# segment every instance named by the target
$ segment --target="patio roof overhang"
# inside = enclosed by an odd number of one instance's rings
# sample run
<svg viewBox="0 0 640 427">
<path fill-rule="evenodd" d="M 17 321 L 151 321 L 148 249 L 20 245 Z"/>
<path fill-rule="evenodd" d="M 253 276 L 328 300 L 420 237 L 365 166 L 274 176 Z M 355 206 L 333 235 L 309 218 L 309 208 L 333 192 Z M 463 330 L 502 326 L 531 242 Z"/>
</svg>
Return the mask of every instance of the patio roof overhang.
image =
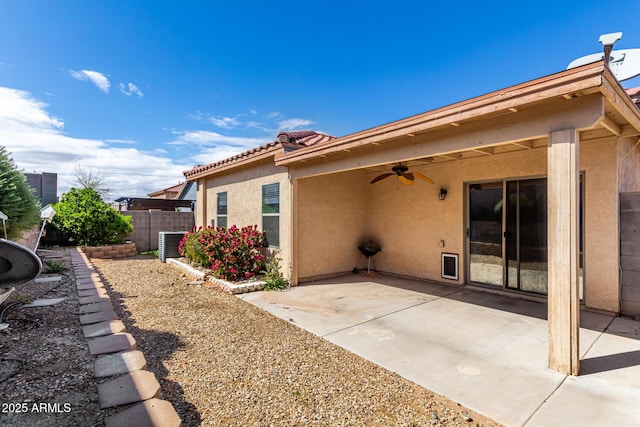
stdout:
<svg viewBox="0 0 640 427">
<path fill-rule="evenodd" d="M 640 111 L 602 60 L 577 68 L 564 71 L 434 110 L 352 134 L 318 145 L 289 152 L 281 152 L 275 156 L 276 165 L 290 167 L 296 178 L 378 166 L 400 161 L 417 161 L 427 163 L 450 161 L 498 154 L 547 146 L 549 133 L 564 127 L 578 129 L 581 141 L 614 135 L 619 136 L 640 135 Z"/>
</svg>

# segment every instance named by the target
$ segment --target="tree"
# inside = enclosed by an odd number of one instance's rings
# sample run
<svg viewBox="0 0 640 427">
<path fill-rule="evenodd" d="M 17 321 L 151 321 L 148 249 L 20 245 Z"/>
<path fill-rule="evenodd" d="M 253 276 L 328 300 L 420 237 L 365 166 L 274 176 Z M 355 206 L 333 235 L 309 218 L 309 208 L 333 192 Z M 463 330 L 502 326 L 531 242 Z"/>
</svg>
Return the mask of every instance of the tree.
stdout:
<svg viewBox="0 0 640 427">
<path fill-rule="evenodd" d="M 109 196 L 110 190 L 104 186 L 104 173 L 96 171 L 91 167 L 83 167 L 79 165 L 75 165 L 73 183 L 78 185 L 81 188 L 89 188 L 94 190 L 101 196 L 103 200 Z"/>
<path fill-rule="evenodd" d="M 12 239 L 18 237 L 22 231 L 30 229 L 37 225 L 40 220 L 40 203 L 32 189 L 27 182 L 26 176 L 21 172 L 17 168 L 9 154 L 4 147 L 0 146 L 0 210 L 9 217 L 6 223 L 7 231 L 7 238 Z M 0 237 L 4 237 L 3 233 Z"/>
<path fill-rule="evenodd" d="M 57 213 L 52 222 L 55 227 L 69 236 L 74 243 L 80 245 L 97 246 L 111 244 L 122 243 L 125 236 L 133 231 L 131 217 L 122 215 L 103 201 L 100 195 L 96 190 L 87 187 L 80 189 L 73 188 L 68 192 L 62 195 L 61 201 L 53 206 Z"/>
</svg>

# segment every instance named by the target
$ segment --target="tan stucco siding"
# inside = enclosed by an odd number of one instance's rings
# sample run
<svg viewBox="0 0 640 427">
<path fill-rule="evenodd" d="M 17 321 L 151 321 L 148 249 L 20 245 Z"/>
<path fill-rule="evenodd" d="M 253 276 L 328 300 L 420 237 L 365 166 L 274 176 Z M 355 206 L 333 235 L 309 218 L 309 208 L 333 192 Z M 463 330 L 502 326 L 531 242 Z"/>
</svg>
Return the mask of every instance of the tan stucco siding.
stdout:
<svg viewBox="0 0 640 427">
<path fill-rule="evenodd" d="M 615 137 L 610 139 L 585 142 L 581 144 L 581 169 L 584 173 L 585 178 L 585 201 L 584 205 L 585 237 L 584 257 L 585 277 L 585 305 L 591 308 L 618 312 L 619 308 L 619 242 L 618 219 L 618 186 L 616 162 L 617 146 Z"/>
<path fill-rule="evenodd" d="M 546 150 L 539 150 L 423 166 L 415 166 L 410 169 L 424 174 L 435 180 L 435 186 L 419 181 L 409 188 L 395 179 L 390 178 L 375 185 L 370 185 L 368 193 L 371 213 L 371 231 L 380 239 L 383 250 L 377 257 L 377 265 L 383 271 L 441 281 L 441 254 L 445 252 L 459 255 L 459 284 L 464 281 L 465 243 L 465 182 L 480 181 L 518 177 L 543 176 L 546 172 Z M 440 201 L 437 194 L 442 186 L 448 193 L 445 201 Z M 446 279 L 450 284 L 457 282 Z"/>
<path fill-rule="evenodd" d="M 212 219 L 216 219 L 217 194 L 221 192 L 227 192 L 228 211 L 227 216 L 227 223 L 229 227 L 233 225 L 241 226 L 256 225 L 262 230 L 262 186 L 268 184 L 279 183 L 280 195 L 280 245 L 278 249 L 279 256 L 282 260 L 281 269 L 285 277 L 290 278 L 291 262 L 290 252 L 291 244 L 291 186 L 286 168 L 274 166 L 272 158 L 264 161 L 253 164 L 249 167 L 238 168 L 206 178 L 206 220 L 197 225 L 210 226 Z M 202 197 L 198 191 L 198 202 Z"/>
<path fill-rule="evenodd" d="M 421 166 L 412 166 L 411 170 L 420 172 L 434 179 L 435 186 L 419 181 L 412 186 L 404 186 L 394 176 L 372 186 L 369 181 L 385 170 L 362 170 L 301 179 L 299 190 L 299 274 L 301 278 L 349 270 L 360 255 L 353 250 L 362 239 L 370 238 L 379 243 L 383 249 L 374 259 L 376 268 L 381 271 L 441 281 L 441 252 L 459 254 L 459 282 L 443 279 L 449 283 L 463 283 L 465 276 L 466 183 L 493 180 L 538 178 L 547 176 L 547 150 L 543 148 L 513 153 Z M 586 306 L 593 308 L 617 312 L 619 295 L 618 276 L 617 183 L 615 138 L 585 142 L 581 144 L 581 169 L 585 174 L 585 224 Z M 445 201 L 440 201 L 436 196 L 441 186 L 449 191 Z"/>
<path fill-rule="evenodd" d="M 367 237 L 366 231 L 367 215 L 364 179 L 361 170 L 298 180 L 297 219 L 297 252 L 298 274 L 300 279 L 349 271 L 356 267 L 361 256 L 356 247 Z"/>
</svg>

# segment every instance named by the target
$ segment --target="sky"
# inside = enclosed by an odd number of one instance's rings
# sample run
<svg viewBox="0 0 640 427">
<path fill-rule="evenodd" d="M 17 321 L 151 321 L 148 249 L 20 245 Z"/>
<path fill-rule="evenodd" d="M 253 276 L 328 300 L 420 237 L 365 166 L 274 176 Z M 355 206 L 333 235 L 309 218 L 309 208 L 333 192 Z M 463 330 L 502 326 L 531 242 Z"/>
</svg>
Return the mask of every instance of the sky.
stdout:
<svg viewBox="0 0 640 427">
<path fill-rule="evenodd" d="M 606 2 L 601 0 L 516 2 L 348 1 L 248 1 L 0 0 L 0 146 L 6 147 L 20 170 L 58 173 L 58 195 L 68 191 L 79 168 L 102 176 L 111 198 L 141 196 L 185 181 L 183 172 L 196 165 L 214 162 L 276 139 L 278 132 L 311 129 L 339 137 L 561 71 L 577 57 L 602 52 L 599 35 L 619 31 L 624 34 L 613 50 L 640 48 L 640 3 L 636 0 Z M 622 82 L 623 87 L 640 86 L 640 77 Z"/>
</svg>

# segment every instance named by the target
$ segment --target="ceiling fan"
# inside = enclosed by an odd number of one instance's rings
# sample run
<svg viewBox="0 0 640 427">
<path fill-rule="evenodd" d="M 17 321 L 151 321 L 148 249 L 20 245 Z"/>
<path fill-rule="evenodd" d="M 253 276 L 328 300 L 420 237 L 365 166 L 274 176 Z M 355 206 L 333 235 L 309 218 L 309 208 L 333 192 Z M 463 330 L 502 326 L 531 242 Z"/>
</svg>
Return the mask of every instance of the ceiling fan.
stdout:
<svg viewBox="0 0 640 427">
<path fill-rule="evenodd" d="M 424 181 L 429 183 L 434 184 L 434 181 L 428 177 L 420 173 L 416 172 L 408 172 L 408 166 L 404 165 L 400 162 L 399 164 L 393 167 L 391 173 L 385 173 L 378 176 L 373 179 L 370 183 L 373 184 L 377 183 L 390 176 L 397 175 L 401 182 L 407 185 L 413 185 L 416 177 Z"/>
</svg>

